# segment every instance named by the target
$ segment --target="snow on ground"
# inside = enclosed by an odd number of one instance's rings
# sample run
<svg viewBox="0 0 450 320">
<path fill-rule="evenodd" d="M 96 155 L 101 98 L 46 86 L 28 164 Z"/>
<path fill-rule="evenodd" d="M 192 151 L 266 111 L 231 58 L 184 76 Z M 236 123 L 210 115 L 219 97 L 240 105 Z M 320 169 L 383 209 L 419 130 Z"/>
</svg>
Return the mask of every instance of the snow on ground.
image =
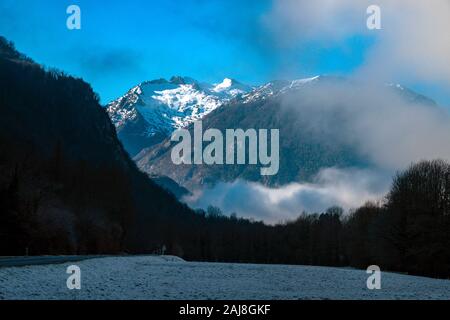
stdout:
<svg viewBox="0 0 450 320">
<path fill-rule="evenodd" d="M 58 265 L 34 266 L 15 268 L 0 268 L 0 299 L 239 299 L 397 299 L 450 299 L 450 281 L 388 273 L 382 273 L 382 290 L 368 290 L 366 286 L 367 275 L 365 271 L 341 268 L 336 268 L 301 266 L 187 262 L 175 257 L 137 256 L 135 257 L 120 257 L 102 258 Z M 70 291 L 66 286 L 67 275 L 66 268 L 74 263 L 81 268 L 81 290 Z"/>
</svg>

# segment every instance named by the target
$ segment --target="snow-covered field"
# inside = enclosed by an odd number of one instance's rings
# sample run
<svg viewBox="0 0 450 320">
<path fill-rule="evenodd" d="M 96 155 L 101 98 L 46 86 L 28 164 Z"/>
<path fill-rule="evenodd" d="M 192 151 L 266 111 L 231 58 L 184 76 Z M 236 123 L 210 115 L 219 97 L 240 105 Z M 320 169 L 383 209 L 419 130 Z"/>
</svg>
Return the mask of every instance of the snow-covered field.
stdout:
<svg viewBox="0 0 450 320">
<path fill-rule="evenodd" d="M 364 271 L 348 269 L 303 266 L 203 263 L 186 262 L 175 257 L 138 256 L 140 257 L 120 257 L 102 258 L 58 265 L 34 266 L 15 268 L 0 268 L 0 299 L 450 299 L 450 281 L 402 275 L 390 273 L 382 273 L 382 290 L 368 290 L 366 286 L 367 275 Z M 67 277 L 66 268 L 74 263 L 81 268 L 81 290 L 69 290 L 66 285 Z"/>
</svg>

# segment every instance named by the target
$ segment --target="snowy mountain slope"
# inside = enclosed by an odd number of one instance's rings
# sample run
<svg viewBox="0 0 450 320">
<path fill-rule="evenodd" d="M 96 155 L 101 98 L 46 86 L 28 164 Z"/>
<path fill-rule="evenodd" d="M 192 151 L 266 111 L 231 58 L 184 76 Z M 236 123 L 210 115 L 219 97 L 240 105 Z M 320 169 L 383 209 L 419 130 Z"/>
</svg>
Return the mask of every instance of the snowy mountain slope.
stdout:
<svg viewBox="0 0 450 320">
<path fill-rule="evenodd" d="M 172 77 L 169 81 L 162 79 L 143 82 L 130 90 L 123 96 L 107 105 L 107 110 L 109 115 L 116 127 L 119 135 L 129 153 L 134 156 L 143 149 L 159 142 L 175 130 L 186 126 L 194 121 L 198 120 L 224 104 L 252 90 L 252 87 L 240 83 L 235 80 L 226 78 L 221 83 L 215 84 L 202 83 L 188 77 Z"/>
<path fill-rule="evenodd" d="M 108 104 L 107 109 L 109 115 L 117 130 L 118 135 L 124 146 L 131 156 L 136 156 L 145 149 L 152 147 L 165 139 L 176 129 L 186 127 L 194 121 L 202 119 L 213 111 L 226 104 L 234 104 L 238 103 L 247 104 L 264 101 L 268 99 L 298 91 L 319 84 L 341 82 L 346 82 L 343 78 L 328 76 L 317 76 L 309 78 L 292 80 L 279 80 L 270 82 L 260 86 L 252 87 L 228 78 L 224 79 L 221 83 L 211 84 L 200 82 L 188 77 L 182 77 L 176 76 L 169 80 L 161 79 L 143 82 L 131 89 L 123 96 Z M 387 85 L 412 102 L 434 104 L 426 98 L 398 85 Z"/>
<path fill-rule="evenodd" d="M 274 96 L 293 90 L 299 89 L 306 85 L 309 85 L 315 83 L 321 79 L 321 75 L 309 78 L 292 80 L 293 81 L 282 80 L 278 80 L 270 82 L 256 88 L 250 92 L 242 96 L 244 103 L 248 103 L 253 102 L 259 100 L 264 100 L 270 97 Z"/>
<path fill-rule="evenodd" d="M 297 89 L 319 80 L 320 76 L 290 81 L 273 81 L 258 87 L 254 87 L 243 84 L 233 79 L 225 78 L 221 83 L 211 84 L 200 82 L 188 77 L 175 76 L 169 80 L 161 79 L 146 81 L 129 90 L 125 95 L 113 101 L 106 106 L 109 116 L 116 127 L 120 138 L 128 152 L 134 157 L 141 151 L 158 143 L 171 134 L 174 130 L 185 127 L 194 121 L 201 119 L 219 107 L 233 101 L 248 103 L 273 96 L 290 90 Z"/>
<path fill-rule="evenodd" d="M 220 166 L 198 165 L 174 165 L 171 161 L 171 148 L 177 144 L 168 138 L 164 142 L 142 151 L 134 159 L 140 169 L 150 174 L 169 177 L 177 183 L 191 191 L 202 189 L 206 185 L 214 185 L 218 182 L 233 182 L 237 179 L 262 183 L 267 186 L 276 187 L 295 182 L 311 182 L 321 169 L 334 167 L 345 168 L 371 168 L 375 166 L 374 161 L 353 139 L 352 128 L 358 128 L 357 115 L 363 115 L 381 106 L 366 104 L 366 91 L 370 92 L 372 98 L 376 93 L 407 105 L 418 103 L 433 106 L 435 102 L 402 87 L 387 85 L 366 86 L 344 78 L 321 76 L 312 78 L 289 81 L 274 81 L 257 88 L 226 105 L 213 111 L 203 119 L 203 131 L 214 127 L 223 133 L 230 128 L 240 128 L 244 130 L 252 128 L 278 128 L 280 132 L 280 161 L 278 174 L 273 176 L 260 176 L 260 165 L 228 165 Z M 338 99 L 325 99 L 330 92 L 339 92 Z M 385 108 L 386 112 L 390 115 L 390 108 Z"/>
</svg>

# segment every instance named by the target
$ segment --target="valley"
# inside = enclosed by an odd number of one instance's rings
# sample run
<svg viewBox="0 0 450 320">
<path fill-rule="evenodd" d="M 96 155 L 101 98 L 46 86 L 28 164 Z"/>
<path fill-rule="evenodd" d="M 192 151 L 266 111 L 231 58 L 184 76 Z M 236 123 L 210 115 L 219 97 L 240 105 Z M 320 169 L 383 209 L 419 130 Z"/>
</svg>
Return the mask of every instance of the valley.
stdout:
<svg viewBox="0 0 450 320">
<path fill-rule="evenodd" d="M 164 252 L 182 257 L 189 261 L 310 265 L 362 268 L 376 264 L 383 269 L 439 278 L 448 278 L 449 178 L 450 164 L 444 160 L 447 148 L 438 148 L 423 161 L 423 149 L 408 147 L 421 128 L 419 143 L 432 146 L 446 145 L 448 134 L 428 135 L 431 125 L 442 134 L 449 131 L 448 116 L 429 100 L 398 86 L 359 86 L 346 80 L 326 77 L 271 83 L 255 89 L 248 95 L 242 91 L 227 103 L 214 109 L 202 118 L 204 129 L 249 129 L 280 128 L 280 170 L 276 176 L 260 176 L 261 165 L 195 166 L 172 164 L 170 157 L 172 144 L 167 136 L 153 147 L 144 150 L 132 160 L 108 111 L 100 105 L 98 96 L 87 82 L 53 69 L 48 70 L 16 50 L 12 42 L 0 37 L 0 221 L 0 254 L 6 256 L 145 254 Z M 174 78 L 151 83 L 150 87 L 162 85 L 171 88 L 150 90 L 150 110 L 156 111 L 155 123 L 162 119 L 164 125 L 177 123 L 160 110 L 187 111 L 188 120 L 199 114 L 198 100 L 185 99 L 181 92 L 193 90 L 202 96 L 197 83 L 187 79 Z M 211 197 L 202 208 L 191 208 L 166 190 L 174 186 L 178 195 L 189 194 L 191 187 L 236 182 L 238 178 L 253 183 L 253 189 L 238 188 L 227 194 L 219 191 L 226 204 L 238 204 L 237 210 L 223 211 Z M 360 170 L 371 166 L 403 168 L 396 176 L 388 176 L 390 188 L 383 190 L 383 200 L 362 203 L 375 183 Z M 238 85 L 236 81 L 225 81 L 223 85 L 207 86 L 212 96 L 233 85 Z M 402 116 L 413 113 L 421 115 L 405 123 Z M 346 211 L 336 199 L 352 200 Z M 154 105 L 153 96 L 171 103 Z M 318 188 L 313 184 L 319 173 L 323 186 Z M 305 210 L 304 203 L 319 204 L 311 210 Z M 250 215 L 241 216 L 242 206 L 247 206 Z M 357 168 L 345 173 L 333 167 Z M 322 195 L 329 195 L 331 201 L 322 202 Z M 139 104 L 130 108 L 135 111 L 144 105 Z"/>
</svg>

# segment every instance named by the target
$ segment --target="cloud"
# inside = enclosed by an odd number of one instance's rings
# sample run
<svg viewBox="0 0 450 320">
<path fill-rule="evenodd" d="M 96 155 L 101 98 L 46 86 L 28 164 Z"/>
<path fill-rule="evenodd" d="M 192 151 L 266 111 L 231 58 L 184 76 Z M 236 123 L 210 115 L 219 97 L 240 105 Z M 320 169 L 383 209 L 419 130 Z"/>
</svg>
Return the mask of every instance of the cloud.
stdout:
<svg viewBox="0 0 450 320">
<path fill-rule="evenodd" d="M 376 168 L 389 171 L 402 170 L 412 163 L 427 159 L 434 159 L 439 158 L 450 161 L 450 115 L 446 110 L 431 104 L 431 102 L 401 86 L 387 85 L 376 85 L 372 83 L 356 83 L 352 81 L 329 81 L 325 78 L 322 84 L 315 85 L 287 96 L 281 101 L 283 110 L 292 114 L 296 114 L 301 121 L 300 125 L 308 130 L 314 136 L 319 136 L 339 144 L 354 147 L 359 153 L 368 158 Z"/>
<path fill-rule="evenodd" d="M 184 200 L 192 207 L 206 208 L 209 204 L 219 207 L 227 214 L 235 212 L 239 215 L 262 220 L 269 223 L 275 223 L 281 220 L 294 219 L 304 211 L 310 212 L 322 212 L 331 206 L 338 205 L 347 210 L 358 207 L 367 201 L 380 199 L 388 192 L 392 177 L 396 172 L 403 170 L 412 163 L 427 159 L 442 159 L 450 161 L 450 116 L 447 111 L 435 105 L 429 100 L 397 85 L 381 85 L 356 83 L 352 80 L 337 80 L 333 78 L 323 78 L 313 85 L 305 86 L 281 97 L 280 112 L 287 112 L 308 135 L 343 146 L 349 146 L 368 159 L 370 164 L 366 170 L 351 168 L 323 168 L 311 183 L 294 183 L 276 188 L 269 188 L 259 183 L 239 181 L 232 183 L 218 183 L 215 187 L 197 192 Z"/>
<path fill-rule="evenodd" d="M 308 41 L 321 39 L 322 43 L 341 40 L 359 28 L 361 30 L 361 22 L 365 28 L 365 12 L 364 1 L 350 0 L 320 0 L 316 1 L 294 0 L 274 0 L 272 8 L 269 13 L 263 16 L 262 23 L 272 35 L 272 39 L 278 47 L 283 48 L 295 47 L 303 43 Z"/>
<path fill-rule="evenodd" d="M 409 74 L 417 78 L 444 82 L 450 86 L 450 65 L 449 61 L 450 51 L 450 39 L 449 35 L 450 25 L 450 1 L 444 0 L 423 1 L 419 0 L 408 1 L 382 2 L 386 18 L 385 29 L 381 35 L 379 43 L 370 54 L 365 68 L 372 74 L 382 73 L 378 76 L 391 77 L 397 73 L 404 74 Z"/>
<path fill-rule="evenodd" d="M 232 183 L 219 183 L 212 188 L 197 192 L 193 195 L 182 199 L 193 208 L 206 208 L 209 204 L 219 207 L 227 214 L 234 212 L 243 217 L 252 218 L 270 223 L 277 223 L 281 221 L 295 219 L 303 212 L 322 212 L 328 208 L 337 205 L 347 210 L 357 207 L 370 200 L 380 200 L 388 188 L 391 176 L 370 170 L 327 168 L 320 171 L 312 183 L 294 183 L 277 188 L 270 188 L 257 183 L 238 180 Z"/>
<path fill-rule="evenodd" d="M 414 96 L 406 89 L 388 86 L 383 83 L 394 82 L 425 83 L 447 87 L 450 83 L 450 39 L 448 33 L 450 29 L 450 0 L 444 0 L 380 0 L 376 1 L 362 0 L 274 0 L 268 13 L 255 22 L 260 28 L 249 23 L 249 29 L 257 35 L 264 34 L 264 46 L 259 45 L 260 36 L 243 37 L 248 43 L 274 57 L 280 56 L 282 62 L 280 73 L 285 73 L 284 68 L 294 70 L 301 49 L 312 47 L 333 48 L 357 36 L 373 40 L 364 53 L 363 62 L 350 77 L 351 81 L 344 83 L 330 83 L 289 95 L 282 100 L 282 109 L 291 114 L 297 114 L 301 127 L 308 128 L 314 137 L 322 136 L 336 143 L 353 147 L 371 162 L 373 171 L 356 171 L 352 169 L 323 169 L 312 184 L 296 183 L 274 189 L 268 188 L 260 184 L 238 181 L 231 183 L 220 183 L 213 188 L 198 193 L 187 200 L 190 205 L 205 207 L 210 204 L 218 206 L 228 213 L 232 212 L 270 222 L 294 218 L 303 211 L 324 211 L 328 206 L 340 205 L 347 209 L 358 206 L 367 200 L 380 197 L 387 189 L 393 173 L 421 160 L 440 158 L 450 161 L 450 116 L 447 111 L 420 101 L 407 101 Z M 374 4 L 381 6 L 382 29 L 373 31 L 366 29 L 367 7 Z M 376 188 L 368 181 L 375 181 L 384 188 Z"/>
<path fill-rule="evenodd" d="M 416 79 L 450 83 L 450 65 L 448 61 L 450 54 L 450 39 L 448 33 L 450 29 L 450 0 L 425 1 L 421 0 L 379 0 L 375 2 L 362 0 L 320 0 L 316 1 L 300 0 L 275 0 L 270 12 L 264 16 L 263 22 L 269 33 L 274 44 L 280 48 L 284 49 L 297 46 L 311 40 L 320 41 L 325 45 L 337 43 L 355 35 L 368 35 L 376 37 L 376 42 L 371 48 L 367 55 L 365 65 L 360 69 L 361 74 L 385 79 L 395 77 L 416 77 Z M 368 6 L 374 4 L 381 6 L 382 22 L 382 30 L 370 31 L 366 28 L 366 10 Z"/>
<path fill-rule="evenodd" d="M 131 73 L 140 71 L 142 67 L 140 62 L 141 58 L 140 54 L 132 50 L 124 48 L 113 48 L 111 49 L 94 49 L 88 52 L 86 51 L 81 52 L 79 59 L 82 70 L 87 74 L 94 76 L 101 76 L 122 73 Z"/>
</svg>

